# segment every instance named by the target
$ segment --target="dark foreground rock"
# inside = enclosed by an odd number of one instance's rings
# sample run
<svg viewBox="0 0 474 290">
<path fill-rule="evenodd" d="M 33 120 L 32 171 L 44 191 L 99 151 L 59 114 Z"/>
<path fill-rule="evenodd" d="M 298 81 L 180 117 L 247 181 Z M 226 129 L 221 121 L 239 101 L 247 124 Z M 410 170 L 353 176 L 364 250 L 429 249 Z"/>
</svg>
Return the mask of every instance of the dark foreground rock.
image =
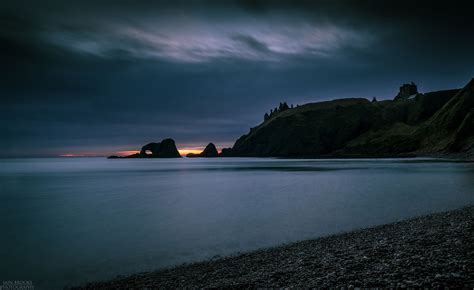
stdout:
<svg viewBox="0 0 474 290">
<path fill-rule="evenodd" d="M 76 289 L 155 288 L 207 288 L 211 287 L 218 288 L 228 287 L 236 288 L 275 287 L 347 287 L 397 287 L 474 288 L 474 205 L 458 210 L 425 216 L 391 224 L 296 243 L 288 245 L 210 261 L 181 266 L 155 272 L 138 274 L 105 282 L 93 283 Z"/>
</svg>

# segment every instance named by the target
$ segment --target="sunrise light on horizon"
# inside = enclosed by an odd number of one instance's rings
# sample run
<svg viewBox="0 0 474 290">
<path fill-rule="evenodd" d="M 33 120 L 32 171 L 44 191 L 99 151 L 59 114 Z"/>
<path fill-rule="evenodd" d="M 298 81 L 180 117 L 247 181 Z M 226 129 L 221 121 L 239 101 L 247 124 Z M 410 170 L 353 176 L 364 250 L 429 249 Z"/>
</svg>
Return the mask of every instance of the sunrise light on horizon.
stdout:
<svg viewBox="0 0 474 290">
<path fill-rule="evenodd" d="M 116 151 L 110 154 L 102 152 L 70 152 L 59 154 L 58 157 L 102 157 L 112 155 L 114 155 L 122 157 L 140 153 L 140 150 L 123 150 L 121 151 Z M 191 153 L 194 154 L 199 154 L 204 150 L 205 146 L 186 146 L 178 148 L 178 152 L 184 157 Z M 220 148 L 217 152 L 221 152 Z"/>
</svg>

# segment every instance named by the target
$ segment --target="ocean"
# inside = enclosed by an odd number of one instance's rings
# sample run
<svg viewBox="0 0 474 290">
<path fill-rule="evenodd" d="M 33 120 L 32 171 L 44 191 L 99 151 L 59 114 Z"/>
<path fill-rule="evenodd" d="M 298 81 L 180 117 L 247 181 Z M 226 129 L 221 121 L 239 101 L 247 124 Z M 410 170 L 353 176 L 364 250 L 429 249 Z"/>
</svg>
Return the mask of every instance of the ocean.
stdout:
<svg viewBox="0 0 474 290">
<path fill-rule="evenodd" d="M 56 289 L 143 271 L 148 271 L 292 242 L 396 221 L 415 216 L 453 209 L 474 203 L 474 163 L 434 159 L 321 159 L 226 158 L 140 159 L 71 158 L 32 158 L 28 159 L 0 159 L 0 281 L 30 281 L 36 289 Z"/>
</svg>

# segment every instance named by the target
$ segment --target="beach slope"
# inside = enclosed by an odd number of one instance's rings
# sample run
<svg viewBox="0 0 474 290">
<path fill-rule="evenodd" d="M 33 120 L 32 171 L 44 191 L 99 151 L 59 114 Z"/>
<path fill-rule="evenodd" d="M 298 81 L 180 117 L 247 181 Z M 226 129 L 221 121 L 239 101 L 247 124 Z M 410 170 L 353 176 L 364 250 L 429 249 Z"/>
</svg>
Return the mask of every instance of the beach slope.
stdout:
<svg viewBox="0 0 474 290">
<path fill-rule="evenodd" d="M 390 224 L 320 238 L 224 258 L 181 266 L 169 269 L 117 278 L 110 281 L 92 283 L 76 289 L 102 289 L 160 287 L 167 288 L 180 288 L 185 287 L 200 288 L 285 287 L 363 287 L 441 287 L 474 288 L 474 205 L 457 210 L 424 216 Z"/>
</svg>

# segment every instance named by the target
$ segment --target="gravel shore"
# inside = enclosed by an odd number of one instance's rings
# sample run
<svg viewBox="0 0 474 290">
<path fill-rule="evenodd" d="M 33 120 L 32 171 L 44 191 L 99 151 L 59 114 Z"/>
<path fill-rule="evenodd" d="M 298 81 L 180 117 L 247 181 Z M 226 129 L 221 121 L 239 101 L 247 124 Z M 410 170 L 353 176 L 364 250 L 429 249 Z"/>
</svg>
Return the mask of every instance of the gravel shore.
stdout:
<svg viewBox="0 0 474 290">
<path fill-rule="evenodd" d="M 156 288 L 201 288 L 310 287 L 393 287 L 474 288 L 474 205 L 457 210 L 429 215 L 390 224 L 320 238 L 224 258 L 181 266 L 169 269 L 117 278 L 110 281 L 92 283 L 76 289 Z"/>
</svg>

